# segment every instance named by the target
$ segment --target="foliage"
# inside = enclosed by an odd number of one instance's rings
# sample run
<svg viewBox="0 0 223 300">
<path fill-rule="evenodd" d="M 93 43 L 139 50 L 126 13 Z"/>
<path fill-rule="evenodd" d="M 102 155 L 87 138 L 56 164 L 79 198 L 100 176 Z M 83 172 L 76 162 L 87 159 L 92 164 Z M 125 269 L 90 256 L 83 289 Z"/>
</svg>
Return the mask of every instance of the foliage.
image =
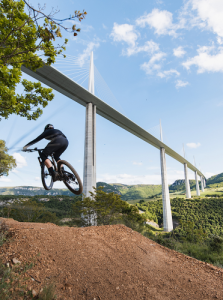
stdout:
<svg viewBox="0 0 223 300">
<path fill-rule="evenodd" d="M 175 198 L 171 200 L 171 207 L 173 218 L 179 220 L 183 222 L 194 222 L 194 228 L 197 229 L 203 228 L 204 231 L 209 234 L 223 235 L 223 227 L 222 229 L 223 221 L 223 198 L 197 198 L 189 199 Z M 152 201 L 139 204 L 138 202 L 137 207 L 145 211 L 148 218 L 157 222 L 161 226 L 163 222 L 163 217 L 162 200 L 157 201 Z"/>
<path fill-rule="evenodd" d="M 48 201 L 46 202 L 40 201 L 40 196 L 28 197 L 21 196 L 1 195 L 0 200 L 3 205 L 0 211 L 0 216 L 5 217 L 10 217 L 21 222 L 40 222 L 44 223 L 49 222 L 59 224 L 60 219 L 67 218 L 71 218 L 72 206 L 73 204 L 80 199 L 80 196 L 73 197 L 63 196 L 46 196 L 48 197 L 43 199 Z"/>
<path fill-rule="evenodd" d="M 8 150 L 6 146 L 5 145 L 5 141 L 1 140 L 0 141 L 0 177 L 4 175 L 7 176 L 10 170 L 11 170 L 16 167 L 16 162 L 14 158 L 8 154 L 7 153 Z"/>
<path fill-rule="evenodd" d="M 190 199 L 175 198 L 171 200 L 171 207 L 173 218 L 179 221 L 179 225 L 171 232 L 156 235 L 155 229 L 153 232 L 146 231 L 145 235 L 162 245 L 203 261 L 215 264 L 223 268 L 223 232 L 222 228 L 223 218 L 223 198 L 198 198 Z M 161 226 L 163 221 L 162 200 L 157 201 L 143 202 L 136 204 L 139 208 L 144 210 L 146 215 L 152 214 L 155 221 L 155 216 Z"/>
<path fill-rule="evenodd" d="M 22 199 L 20 200 L 16 200 L 12 203 L 7 205 L 2 208 L 1 215 L 3 217 L 9 217 L 14 219 L 20 222 L 41 222 L 43 223 L 48 222 L 57 223 L 58 221 L 56 214 L 49 211 L 45 211 L 44 204 L 40 203 L 37 203 L 36 201 L 28 199 Z"/>
<path fill-rule="evenodd" d="M 120 195 L 113 193 L 106 193 L 103 191 L 103 187 L 96 188 L 94 193 L 91 193 L 91 197 L 86 197 L 81 201 L 77 201 L 73 206 L 73 213 L 74 221 L 80 226 L 89 226 L 93 223 L 99 225 L 105 225 L 121 223 L 125 224 L 125 225 L 138 230 L 141 230 L 141 226 L 145 223 L 146 219 L 138 213 L 138 208 L 130 205 L 126 201 L 121 200 Z"/>
<path fill-rule="evenodd" d="M 53 41 L 57 38 L 62 38 L 60 27 L 68 31 L 70 28 L 65 28 L 62 23 L 65 20 L 57 20 L 54 16 L 57 11 L 53 11 L 50 15 L 46 15 L 43 8 L 34 9 L 26 0 L 2 0 L 0 3 L 0 27 L 1 29 L 0 44 L 0 117 L 7 118 L 12 114 L 16 114 L 25 117 L 29 120 L 38 118 L 42 113 L 41 107 L 45 107 L 53 98 L 52 89 L 48 88 L 43 88 L 39 82 L 31 82 L 24 79 L 21 81 L 22 73 L 22 64 L 30 68 L 34 71 L 44 65 L 44 62 L 41 57 L 45 58 L 45 64 L 49 65 L 55 62 L 56 56 L 62 53 L 68 40 L 66 39 L 63 45 L 54 46 Z M 85 16 L 86 12 L 75 11 L 74 15 L 67 19 L 79 19 L 80 22 Z M 25 94 L 16 94 L 16 88 L 20 81 L 24 88 Z M 76 35 L 79 30 L 75 25 L 69 30 Z M 25 11 L 25 4 L 29 11 L 28 15 Z"/>
</svg>

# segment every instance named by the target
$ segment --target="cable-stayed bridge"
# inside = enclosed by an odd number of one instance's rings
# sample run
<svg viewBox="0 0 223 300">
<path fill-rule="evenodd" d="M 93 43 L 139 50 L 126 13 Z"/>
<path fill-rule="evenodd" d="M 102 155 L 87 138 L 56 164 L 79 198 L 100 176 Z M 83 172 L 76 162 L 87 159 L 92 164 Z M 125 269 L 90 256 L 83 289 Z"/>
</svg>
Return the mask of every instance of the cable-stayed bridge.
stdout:
<svg viewBox="0 0 223 300">
<path fill-rule="evenodd" d="M 201 187 L 203 191 L 206 184 L 205 181 L 205 177 L 198 168 L 168 146 L 162 142 L 162 130 L 161 133 L 161 141 L 116 110 L 104 102 L 99 98 L 95 96 L 94 73 L 93 53 L 91 53 L 89 76 L 88 90 L 87 90 L 64 74 L 51 66 L 45 66 L 36 70 L 36 73 L 30 69 L 23 66 L 22 71 L 82 105 L 86 107 L 85 139 L 84 164 L 84 179 L 83 177 L 84 194 L 88 197 L 95 186 L 96 188 L 96 113 L 155 147 L 160 150 L 161 170 L 162 187 L 164 231 L 171 231 L 173 228 L 172 215 L 171 210 L 166 168 L 166 164 L 165 153 L 184 165 L 185 182 L 186 190 L 186 197 L 191 198 L 190 188 L 188 174 L 188 168 L 195 172 L 196 187 L 197 195 L 200 195 L 198 178 L 198 174 L 201 178 Z M 79 71 L 80 82 L 87 79 L 88 75 L 88 72 Z"/>
</svg>

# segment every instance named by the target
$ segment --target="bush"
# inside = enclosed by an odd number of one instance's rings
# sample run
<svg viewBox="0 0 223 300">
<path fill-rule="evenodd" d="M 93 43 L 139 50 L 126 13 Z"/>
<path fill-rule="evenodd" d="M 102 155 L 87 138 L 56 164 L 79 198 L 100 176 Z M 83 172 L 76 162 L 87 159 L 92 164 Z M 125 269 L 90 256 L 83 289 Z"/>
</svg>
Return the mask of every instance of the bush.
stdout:
<svg viewBox="0 0 223 300">
<path fill-rule="evenodd" d="M 223 247 L 223 238 L 216 235 L 211 235 L 210 237 L 209 246 L 210 244 L 210 249 L 215 252 L 220 253 L 222 251 Z"/>
</svg>

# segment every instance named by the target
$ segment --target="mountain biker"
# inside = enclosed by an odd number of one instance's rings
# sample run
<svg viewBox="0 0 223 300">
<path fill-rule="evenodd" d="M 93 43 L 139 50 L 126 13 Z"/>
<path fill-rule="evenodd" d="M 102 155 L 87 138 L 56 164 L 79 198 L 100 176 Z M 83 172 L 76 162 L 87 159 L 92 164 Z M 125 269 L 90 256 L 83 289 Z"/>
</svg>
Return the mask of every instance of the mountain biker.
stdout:
<svg viewBox="0 0 223 300">
<path fill-rule="evenodd" d="M 65 151 L 68 146 L 68 141 L 65 135 L 59 130 L 53 128 L 55 127 L 51 124 L 47 124 L 44 129 L 44 132 L 35 139 L 23 147 L 23 150 L 25 150 L 30 146 L 38 142 L 44 138 L 50 141 L 45 148 L 41 153 L 40 156 L 42 160 L 48 169 L 49 173 L 52 177 L 54 182 L 58 179 L 59 179 L 59 173 L 54 170 L 51 161 L 47 157 L 53 153 L 54 153 L 54 157 L 57 162 L 58 163 L 61 159 L 60 160 L 60 155 Z"/>
</svg>

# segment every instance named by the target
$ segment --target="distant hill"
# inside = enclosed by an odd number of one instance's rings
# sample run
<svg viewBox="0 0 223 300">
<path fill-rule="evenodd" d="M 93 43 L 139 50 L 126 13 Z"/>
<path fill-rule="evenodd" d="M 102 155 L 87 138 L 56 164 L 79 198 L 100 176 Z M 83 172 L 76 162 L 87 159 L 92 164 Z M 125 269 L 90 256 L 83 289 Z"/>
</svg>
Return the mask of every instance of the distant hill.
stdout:
<svg viewBox="0 0 223 300">
<path fill-rule="evenodd" d="M 162 186 L 149 184 L 128 185 L 115 183 L 108 184 L 104 182 L 98 182 L 96 187 L 102 186 L 104 191 L 108 193 L 113 192 L 121 196 L 121 199 L 126 201 L 140 199 L 147 199 L 155 195 L 161 195 L 162 191 Z M 24 195 L 28 196 L 45 195 L 55 196 L 59 195 L 70 196 L 75 196 L 67 189 L 53 189 L 48 191 L 43 188 L 39 187 L 27 186 L 19 186 L 17 187 L 4 187 L 0 188 L 0 195 Z M 208 188 L 223 187 L 223 173 L 210 177 L 206 182 Z M 169 187 L 170 192 L 185 191 L 185 180 L 177 180 L 173 183 Z M 195 180 L 190 180 L 190 186 L 192 191 L 196 189 Z"/>
<path fill-rule="evenodd" d="M 223 187 L 223 173 L 219 173 L 221 174 L 215 175 L 213 176 L 208 179 L 207 179 L 206 183 L 207 187 L 211 188 L 222 187 Z"/>
<path fill-rule="evenodd" d="M 127 201 L 129 200 L 142 199 L 148 198 L 154 195 L 159 194 L 161 193 L 162 189 L 161 185 L 147 185 L 143 184 L 135 185 L 113 184 L 108 184 L 103 182 L 99 182 L 98 181 L 97 186 L 103 186 L 103 190 L 106 192 L 113 192 L 117 194 L 121 195 L 121 199 Z"/>
<path fill-rule="evenodd" d="M 185 189 L 185 180 L 183 179 L 179 179 L 181 180 L 177 180 L 171 185 L 169 187 L 170 192 L 185 191 L 186 187 Z M 196 189 L 196 184 L 195 180 L 189 180 L 190 186 L 191 191 L 197 190 Z M 199 180 L 199 185 L 201 190 L 201 184 Z"/>
<path fill-rule="evenodd" d="M 212 188 L 223 187 L 223 173 L 222 173 L 215 175 L 206 180 L 206 187 L 208 188 Z M 185 190 L 185 180 L 176 180 L 173 184 L 169 186 L 169 190 L 172 191 L 181 191 Z M 195 180 L 189 180 L 190 184 L 191 191 L 196 190 L 196 185 Z M 199 185 L 201 190 L 201 184 L 199 180 Z"/>
<path fill-rule="evenodd" d="M 67 189 L 59 189 L 45 190 L 44 188 L 31 186 L 19 186 L 15 187 L 4 187 L 0 188 L 0 195 L 24 195 L 28 196 L 45 195 L 49 195 L 54 196 L 58 195 L 75 196 Z"/>
<path fill-rule="evenodd" d="M 96 187 L 102 186 L 104 191 L 108 193 L 113 192 L 121 196 L 121 200 L 130 200 L 146 198 L 161 193 L 161 185 L 134 185 L 112 184 L 108 184 L 104 182 L 98 182 Z M 53 189 L 48 191 L 43 188 L 39 187 L 29 186 L 19 186 L 17 187 L 4 187 L 0 188 L 0 195 L 23 195 L 27 196 L 46 195 L 55 196 L 59 195 L 74 196 L 68 189 Z"/>
</svg>

